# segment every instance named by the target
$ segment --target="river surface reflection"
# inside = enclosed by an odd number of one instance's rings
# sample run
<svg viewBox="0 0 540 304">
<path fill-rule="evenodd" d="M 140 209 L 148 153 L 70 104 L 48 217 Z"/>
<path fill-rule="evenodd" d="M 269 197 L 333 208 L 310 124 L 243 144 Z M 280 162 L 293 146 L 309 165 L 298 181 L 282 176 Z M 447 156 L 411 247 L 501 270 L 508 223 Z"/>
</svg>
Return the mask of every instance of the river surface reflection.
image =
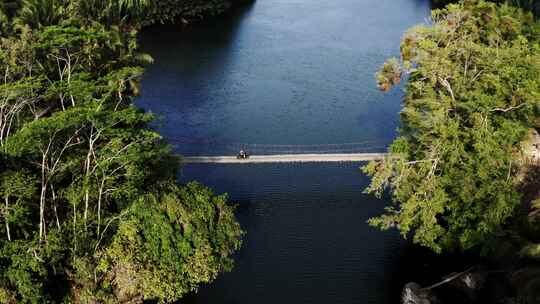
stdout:
<svg viewBox="0 0 540 304">
<path fill-rule="evenodd" d="M 280 144 L 328 144 L 362 142 L 372 151 L 383 151 L 396 135 L 402 90 L 396 89 L 386 95 L 377 91 L 373 75 L 385 59 L 399 54 L 399 41 L 405 30 L 415 24 L 424 22 L 429 13 L 429 2 L 420 0 L 258 0 L 253 6 L 225 17 L 189 28 L 178 26 L 155 26 L 144 31 L 141 38 L 142 49 L 154 57 L 155 63 L 148 67 L 142 83 L 142 94 L 137 101 L 138 105 L 157 114 L 162 118 L 155 127 L 175 145 L 177 152 L 187 155 L 205 155 L 234 153 L 235 143 Z M 386 202 L 361 194 L 369 179 L 359 171 L 359 164 L 281 164 L 277 165 L 188 165 L 180 173 L 182 180 L 198 180 L 212 187 L 219 193 L 228 192 L 232 201 L 238 204 L 237 216 L 247 233 L 242 249 L 236 256 L 236 266 L 233 272 L 222 275 L 213 285 L 206 286 L 187 300 L 191 303 L 348 303 L 392 303 L 402 280 L 399 273 L 403 263 L 403 251 L 407 246 L 396 233 L 376 231 L 365 223 L 368 218 L 380 213 Z"/>
</svg>

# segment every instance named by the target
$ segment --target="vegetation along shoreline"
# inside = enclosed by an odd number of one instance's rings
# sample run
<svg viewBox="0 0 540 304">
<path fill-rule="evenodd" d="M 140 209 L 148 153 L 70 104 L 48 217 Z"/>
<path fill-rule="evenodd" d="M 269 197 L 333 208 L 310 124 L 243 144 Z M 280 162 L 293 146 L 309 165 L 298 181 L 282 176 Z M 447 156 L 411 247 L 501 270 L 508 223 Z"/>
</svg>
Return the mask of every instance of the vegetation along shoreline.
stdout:
<svg viewBox="0 0 540 304">
<path fill-rule="evenodd" d="M 139 27 L 159 22 L 169 22 L 179 19 L 192 21 L 226 12 L 238 1 L 195 1 L 17 0 L 0 3 L 0 65 L 2 72 L 0 91 L 0 195 L 2 199 L 0 241 L 0 303 L 43 303 L 47 302 L 98 303 L 139 303 L 145 300 L 171 302 L 196 289 L 200 284 L 212 281 L 221 272 L 232 268 L 231 254 L 240 247 L 242 231 L 225 196 L 218 196 L 201 184 L 178 185 L 175 179 L 181 160 L 171 153 L 171 148 L 148 125 L 153 116 L 136 108 L 131 101 L 138 93 L 138 84 L 144 65 L 153 61 L 150 56 L 138 52 L 137 35 Z"/>
</svg>

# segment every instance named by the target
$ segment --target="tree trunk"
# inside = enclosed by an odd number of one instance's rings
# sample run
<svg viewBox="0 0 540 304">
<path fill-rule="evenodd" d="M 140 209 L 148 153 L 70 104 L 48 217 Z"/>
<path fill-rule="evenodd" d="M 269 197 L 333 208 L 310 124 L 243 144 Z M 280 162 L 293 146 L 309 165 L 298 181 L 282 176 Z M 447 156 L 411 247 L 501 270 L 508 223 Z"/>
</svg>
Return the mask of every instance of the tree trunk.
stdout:
<svg viewBox="0 0 540 304">
<path fill-rule="evenodd" d="M 45 206 L 46 192 L 47 184 L 45 174 L 46 176 L 45 169 L 45 156 L 44 154 L 42 161 L 42 178 L 41 185 L 40 202 L 40 206 L 39 227 L 39 242 L 41 243 L 44 233 L 44 212 Z"/>
<path fill-rule="evenodd" d="M 100 231 L 100 227 L 101 217 L 100 215 L 102 198 L 104 185 L 105 183 L 105 178 L 103 178 L 99 189 L 98 197 L 97 216 L 97 234 L 99 237 Z"/>
<path fill-rule="evenodd" d="M 6 195 L 5 200 L 5 207 L 4 218 L 5 222 L 6 230 L 8 241 L 11 241 L 10 229 L 9 226 L 8 217 L 9 201 L 9 197 L 10 196 Z"/>
</svg>

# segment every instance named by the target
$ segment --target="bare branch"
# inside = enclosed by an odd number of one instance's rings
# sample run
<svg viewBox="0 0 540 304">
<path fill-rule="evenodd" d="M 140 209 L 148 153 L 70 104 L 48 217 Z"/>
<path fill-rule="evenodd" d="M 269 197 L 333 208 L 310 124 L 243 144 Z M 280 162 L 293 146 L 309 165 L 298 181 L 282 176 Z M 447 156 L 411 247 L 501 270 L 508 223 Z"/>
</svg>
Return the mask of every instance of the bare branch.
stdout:
<svg viewBox="0 0 540 304">
<path fill-rule="evenodd" d="M 505 113 L 511 111 L 521 108 L 527 105 L 526 103 L 523 103 L 517 106 L 513 106 L 506 108 L 495 108 L 490 110 L 490 112 L 501 112 Z"/>
</svg>

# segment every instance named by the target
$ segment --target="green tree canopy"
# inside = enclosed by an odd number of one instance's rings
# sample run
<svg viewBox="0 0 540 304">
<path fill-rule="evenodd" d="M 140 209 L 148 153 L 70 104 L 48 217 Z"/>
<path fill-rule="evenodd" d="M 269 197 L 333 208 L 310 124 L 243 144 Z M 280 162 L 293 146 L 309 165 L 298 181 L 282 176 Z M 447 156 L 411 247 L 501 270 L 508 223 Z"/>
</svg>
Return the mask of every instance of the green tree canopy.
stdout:
<svg viewBox="0 0 540 304">
<path fill-rule="evenodd" d="M 381 195 L 386 189 L 390 190 L 395 204 L 379 217 L 372 219 L 370 223 L 384 229 L 396 226 L 404 236 L 412 235 L 414 241 L 438 252 L 444 249 L 481 247 L 487 250 L 508 235 L 507 226 L 519 209 L 521 196 L 518 190 L 516 177 L 520 168 L 520 144 L 530 128 L 535 128 L 540 109 L 540 53 L 538 25 L 530 14 L 506 4 L 498 5 L 482 1 L 464 1 L 433 12 L 431 25 L 414 27 L 404 37 L 401 44 L 401 61 L 393 60 L 387 63 L 377 76 L 380 88 L 386 90 L 396 83 L 402 73 L 410 75 L 400 119 L 402 123 L 399 136 L 390 147 L 391 157 L 381 162 L 372 162 L 363 170 L 374 178 L 367 191 Z"/>
<path fill-rule="evenodd" d="M 215 279 L 220 272 L 230 270 L 232 266 L 231 254 L 240 247 L 242 232 L 234 217 L 234 207 L 226 203 L 226 196 L 217 196 L 200 184 L 178 185 L 175 180 L 181 160 L 171 152 L 171 147 L 148 125 L 155 117 L 136 108 L 131 101 L 139 92 L 138 83 L 143 72 L 143 65 L 152 61 L 150 56 L 138 52 L 136 28 L 142 26 L 138 16 L 148 9 L 146 1 L 95 1 L 96 7 L 86 7 L 91 1 L 67 0 L 23 0 L 0 4 L 0 70 L 2 74 L 0 85 L 0 303 L 140 303 L 144 300 L 171 302 Z M 108 10 L 88 12 L 85 8 L 100 9 L 107 5 Z"/>
</svg>

